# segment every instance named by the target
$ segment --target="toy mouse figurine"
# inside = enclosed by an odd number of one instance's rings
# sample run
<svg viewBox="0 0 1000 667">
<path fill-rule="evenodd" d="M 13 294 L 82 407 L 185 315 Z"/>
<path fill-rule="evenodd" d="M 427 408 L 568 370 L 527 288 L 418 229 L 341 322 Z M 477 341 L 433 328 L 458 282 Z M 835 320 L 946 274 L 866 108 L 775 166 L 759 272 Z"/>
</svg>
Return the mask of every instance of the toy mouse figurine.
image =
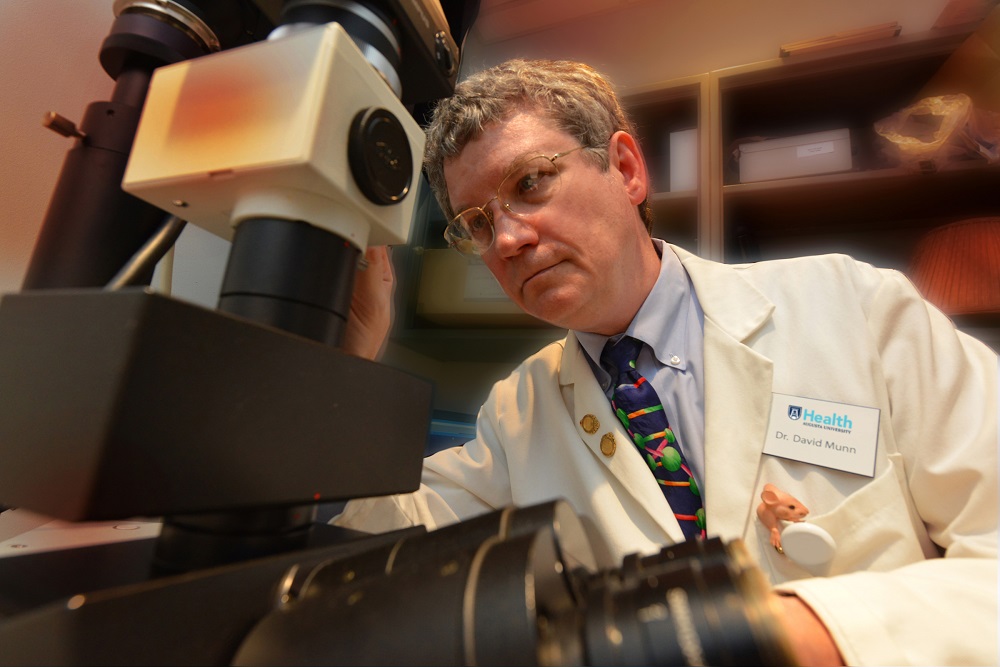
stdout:
<svg viewBox="0 0 1000 667">
<path fill-rule="evenodd" d="M 780 553 L 784 553 L 781 543 L 780 521 L 800 522 L 808 515 L 809 510 L 798 500 L 769 483 L 764 486 L 761 496 L 763 502 L 756 508 L 756 513 L 761 522 L 769 531 L 771 544 Z"/>
</svg>

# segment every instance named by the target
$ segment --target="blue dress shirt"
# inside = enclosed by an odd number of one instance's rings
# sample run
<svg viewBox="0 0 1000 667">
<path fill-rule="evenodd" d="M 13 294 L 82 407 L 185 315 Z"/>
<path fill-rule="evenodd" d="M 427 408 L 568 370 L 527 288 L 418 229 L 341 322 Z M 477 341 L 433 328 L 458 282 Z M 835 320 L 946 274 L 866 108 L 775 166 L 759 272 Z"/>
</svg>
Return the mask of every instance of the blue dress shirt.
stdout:
<svg viewBox="0 0 1000 667">
<path fill-rule="evenodd" d="M 660 273 L 650 293 L 626 330 L 612 338 L 616 339 L 627 334 L 646 343 L 637 362 L 637 369 L 650 383 L 660 398 L 672 430 L 677 438 L 699 485 L 707 494 L 712 491 L 704 487 L 704 434 L 705 430 L 703 341 L 704 316 L 688 276 L 677 256 L 660 239 L 653 239 L 661 260 Z M 610 400 L 612 378 L 599 364 L 601 353 L 609 337 L 588 332 L 574 332 L 589 357 L 588 361 L 598 381 Z"/>
</svg>

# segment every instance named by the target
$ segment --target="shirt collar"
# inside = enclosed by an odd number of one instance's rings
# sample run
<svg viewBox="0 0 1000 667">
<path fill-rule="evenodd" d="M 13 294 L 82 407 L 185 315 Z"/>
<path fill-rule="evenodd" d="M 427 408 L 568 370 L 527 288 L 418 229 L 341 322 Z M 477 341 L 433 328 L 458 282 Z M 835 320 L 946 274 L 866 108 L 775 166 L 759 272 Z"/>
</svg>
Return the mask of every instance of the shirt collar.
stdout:
<svg viewBox="0 0 1000 667">
<path fill-rule="evenodd" d="M 678 257 L 662 240 L 652 239 L 661 259 L 660 272 L 654 286 L 624 333 L 641 340 L 649 346 L 660 363 L 684 371 L 687 367 L 690 342 L 686 334 L 691 309 L 685 306 L 694 298 L 687 275 Z M 602 351 L 609 337 L 594 333 L 574 332 L 590 359 L 598 366 Z"/>
</svg>

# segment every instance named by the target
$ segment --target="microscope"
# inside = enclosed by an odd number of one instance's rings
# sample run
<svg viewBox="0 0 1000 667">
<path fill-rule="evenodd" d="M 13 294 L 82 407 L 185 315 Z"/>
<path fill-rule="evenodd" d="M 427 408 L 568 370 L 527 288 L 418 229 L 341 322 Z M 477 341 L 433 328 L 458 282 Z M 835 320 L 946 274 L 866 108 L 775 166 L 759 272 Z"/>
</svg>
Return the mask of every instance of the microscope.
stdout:
<svg viewBox="0 0 1000 667">
<path fill-rule="evenodd" d="M 90 104 L 79 126 L 53 114 L 46 123 L 75 142 L 64 163 L 22 289 L 0 299 L 0 503 L 72 522 L 152 517 L 162 521 L 157 538 L 2 559 L 0 576 L 8 597 L 0 609 L 0 664 L 792 664 L 786 639 L 775 626 L 764 583 L 739 542 L 692 541 L 601 570 L 582 520 L 562 501 L 502 510 L 430 532 L 418 527 L 373 536 L 316 522 L 317 503 L 416 491 L 431 412 L 431 385 L 418 377 L 340 351 L 356 270 L 367 246 L 407 243 L 424 143 L 419 108 L 451 93 L 458 75 L 459 51 L 440 3 L 423 0 L 284 0 L 115 0 L 113 26 L 100 51 L 101 65 L 116 82 L 111 101 Z M 216 310 L 202 308 L 150 290 L 151 270 L 185 224 L 194 224 L 232 242 Z"/>
</svg>

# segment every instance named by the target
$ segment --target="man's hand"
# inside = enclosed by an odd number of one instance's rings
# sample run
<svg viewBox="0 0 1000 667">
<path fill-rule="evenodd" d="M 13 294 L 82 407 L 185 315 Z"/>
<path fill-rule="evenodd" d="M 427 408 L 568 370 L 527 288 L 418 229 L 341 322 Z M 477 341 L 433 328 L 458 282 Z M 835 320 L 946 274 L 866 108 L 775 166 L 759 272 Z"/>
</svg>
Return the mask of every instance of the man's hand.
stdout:
<svg viewBox="0 0 1000 667">
<path fill-rule="evenodd" d="M 790 641 L 793 654 L 797 664 L 804 667 L 823 666 L 841 666 L 845 663 L 840 653 L 826 627 L 812 609 L 799 598 L 793 595 L 773 594 L 776 598 L 777 603 L 782 615 L 781 622 Z"/>
<path fill-rule="evenodd" d="M 377 360 L 383 352 L 393 317 L 393 296 L 395 284 L 393 269 L 386 246 L 370 246 L 365 253 L 367 268 L 357 270 L 349 315 L 342 345 L 344 351 L 366 359 Z"/>
</svg>

